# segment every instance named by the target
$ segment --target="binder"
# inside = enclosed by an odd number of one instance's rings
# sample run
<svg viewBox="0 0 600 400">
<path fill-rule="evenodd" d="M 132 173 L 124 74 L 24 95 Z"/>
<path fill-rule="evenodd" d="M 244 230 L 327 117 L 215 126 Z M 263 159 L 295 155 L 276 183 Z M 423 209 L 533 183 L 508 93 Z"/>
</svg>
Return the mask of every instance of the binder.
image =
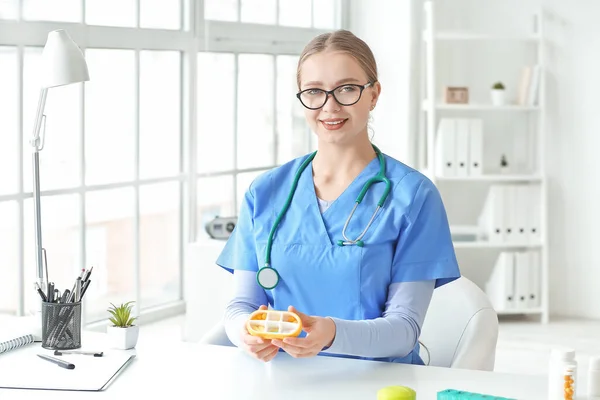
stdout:
<svg viewBox="0 0 600 400">
<path fill-rule="evenodd" d="M 541 73 L 542 73 L 540 65 L 534 65 L 531 69 L 531 76 L 530 85 L 528 89 L 527 98 L 527 104 L 530 106 L 534 106 L 538 104 L 538 100 L 539 88 L 541 77 Z"/>
<path fill-rule="evenodd" d="M 486 240 L 492 243 L 502 243 L 505 239 L 505 223 L 504 218 L 505 208 L 504 187 L 501 185 L 494 184 L 490 186 L 481 214 L 478 219 L 478 224 L 482 240 Z"/>
<path fill-rule="evenodd" d="M 492 305 L 496 311 L 513 310 L 516 306 L 515 296 L 514 253 L 510 252 L 501 252 L 498 257 L 488 280 L 485 285 L 485 291 Z"/>
<path fill-rule="evenodd" d="M 528 251 L 529 259 L 529 293 L 528 306 L 531 308 L 538 308 L 541 304 L 541 256 L 539 251 Z"/>
<path fill-rule="evenodd" d="M 502 185 L 492 185 L 490 188 L 491 201 L 490 199 L 491 208 L 490 206 L 491 218 L 490 222 L 491 224 L 491 231 L 489 241 L 496 243 L 500 243 L 504 242 L 506 237 L 505 232 L 506 231 L 505 224 L 506 204 L 505 187 Z"/>
<path fill-rule="evenodd" d="M 529 195 L 531 189 L 531 185 L 517 185 L 516 198 L 517 207 L 515 211 L 517 216 L 516 221 L 516 242 L 520 244 L 527 244 L 529 241 L 529 231 L 528 227 L 529 223 L 529 211 L 531 199 Z"/>
<path fill-rule="evenodd" d="M 528 217 L 529 225 L 528 229 L 529 239 L 529 243 L 534 244 L 539 244 L 541 240 L 541 228 L 540 224 L 541 220 L 541 186 L 538 184 L 530 186 L 530 192 L 528 204 Z"/>
<path fill-rule="evenodd" d="M 438 124 L 438 128 L 436 146 L 436 175 L 443 177 L 451 177 L 456 176 L 455 153 L 456 136 L 455 135 L 455 120 L 447 118 L 442 118 Z"/>
<path fill-rule="evenodd" d="M 482 175 L 483 167 L 482 163 L 483 155 L 483 123 L 481 119 L 470 119 L 469 125 L 469 167 L 468 174 L 472 176 L 478 176 Z"/>
<path fill-rule="evenodd" d="M 522 310 L 529 308 L 530 288 L 530 279 L 529 256 L 528 252 L 515 252 L 515 262 L 514 266 L 515 270 L 515 290 L 516 308 Z"/>
<path fill-rule="evenodd" d="M 505 185 L 503 188 L 504 193 L 505 207 L 503 215 L 504 223 L 504 229 L 505 235 L 504 239 L 506 243 L 514 244 L 518 242 L 517 228 L 519 224 L 518 221 L 518 209 L 523 206 L 518 203 L 517 194 L 517 185 Z"/>
<path fill-rule="evenodd" d="M 456 176 L 465 177 L 469 175 L 469 155 L 470 143 L 469 138 L 470 120 L 465 118 L 460 118 L 455 120 L 455 140 L 456 138 L 455 152 Z"/>
</svg>

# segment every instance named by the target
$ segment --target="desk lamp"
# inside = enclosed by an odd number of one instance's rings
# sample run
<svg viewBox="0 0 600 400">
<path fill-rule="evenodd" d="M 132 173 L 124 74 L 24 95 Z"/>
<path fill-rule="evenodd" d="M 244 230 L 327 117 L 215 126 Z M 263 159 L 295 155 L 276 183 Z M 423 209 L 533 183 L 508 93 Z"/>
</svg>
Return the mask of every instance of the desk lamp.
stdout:
<svg viewBox="0 0 600 400">
<path fill-rule="evenodd" d="M 42 237 L 40 195 L 39 152 L 43 149 L 45 140 L 45 118 L 44 111 L 48 89 L 80 82 L 89 81 L 89 75 L 87 65 L 82 52 L 65 30 L 59 29 L 49 33 L 42 55 L 41 68 L 41 87 L 32 137 L 30 141 L 33 161 L 33 195 L 35 235 L 36 265 L 37 269 L 36 274 L 37 282 L 42 290 L 46 291 L 48 275 L 44 273 Z M 40 129 L 44 128 L 40 137 Z"/>
</svg>

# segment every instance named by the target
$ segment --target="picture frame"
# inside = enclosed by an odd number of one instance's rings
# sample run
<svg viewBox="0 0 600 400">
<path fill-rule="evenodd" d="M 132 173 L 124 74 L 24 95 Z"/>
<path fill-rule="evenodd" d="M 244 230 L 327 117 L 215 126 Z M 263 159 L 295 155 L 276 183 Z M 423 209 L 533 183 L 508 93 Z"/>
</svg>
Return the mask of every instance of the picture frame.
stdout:
<svg viewBox="0 0 600 400">
<path fill-rule="evenodd" d="M 444 88 L 444 99 L 447 104 L 468 104 L 469 100 L 469 91 L 468 87 L 448 86 Z"/>
</svg>

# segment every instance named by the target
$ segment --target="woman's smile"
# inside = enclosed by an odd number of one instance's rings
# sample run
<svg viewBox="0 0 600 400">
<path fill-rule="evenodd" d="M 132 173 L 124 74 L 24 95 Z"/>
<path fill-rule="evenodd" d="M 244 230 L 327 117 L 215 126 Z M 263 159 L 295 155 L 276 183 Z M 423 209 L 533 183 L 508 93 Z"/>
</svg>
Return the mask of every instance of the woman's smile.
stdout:
<svg viewBox="0 0 600 400">
<path fill-rule="evenodd" d="M 346 119 L 342 118 L 329 118 L 327 119 L 323 119 L 319 120 L 324 127 L 328 130 L 337 130 L 342 128 L 347 120 L 347 117 Z"/>
</svg>

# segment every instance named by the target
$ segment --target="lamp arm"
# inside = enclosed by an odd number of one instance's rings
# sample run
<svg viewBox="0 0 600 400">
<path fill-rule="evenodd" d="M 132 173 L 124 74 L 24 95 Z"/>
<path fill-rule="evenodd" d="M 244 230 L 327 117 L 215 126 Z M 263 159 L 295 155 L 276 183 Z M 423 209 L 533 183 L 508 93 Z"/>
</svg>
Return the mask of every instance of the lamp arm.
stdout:
<svg viewBox="0 0 600 400">
<path fill-rule="evenodd" d="M 43 150 L 44 139 L 40 140 L 40 131 L 45 120 L 44 111 L 47 94 L 47 88 L 42 88 L 40 93 L 33 133 L 30 142 L 32 149 L 33 173 L 33 197 L 35 232 L 36 269 L 36 275 L 37 281 L 42 290 L 46 290 L 46 286 L 47 276 L 44 275 L 43 250 L 42 239 L 40 188 L 39 157 L 39 151 Z M 42 133 L 43 137 L 46 135 Z"/>
<path fill-rule="evenodd" d="M 48 88 L 42 88 L 40 91 L 37 110 L 36 114 L 36 118 L 34 124 L 33 133 L 30 142 L 31 145 L 35 150 L 39 151 L 43 149 L 43 141 L 40 141 L 40 131 L 45 119 L 44 110 L 46 102 Z"/>
</svg>

